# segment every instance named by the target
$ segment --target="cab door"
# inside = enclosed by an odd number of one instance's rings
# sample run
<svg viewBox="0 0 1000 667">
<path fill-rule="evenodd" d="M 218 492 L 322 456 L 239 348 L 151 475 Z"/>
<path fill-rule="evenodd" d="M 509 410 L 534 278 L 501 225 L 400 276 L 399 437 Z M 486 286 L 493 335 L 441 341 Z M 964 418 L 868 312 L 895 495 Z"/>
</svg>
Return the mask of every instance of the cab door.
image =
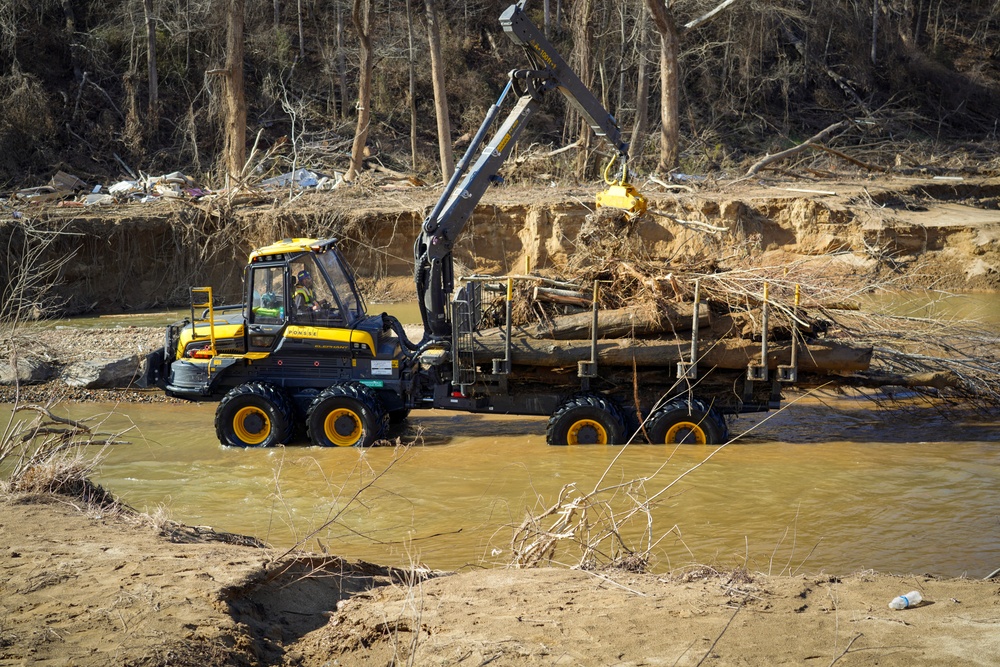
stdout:
<svg viewBox="0 0 1000 667">
<path fill-rule="evenodd" d="M 247 316 L 247 344 L 249 352 L 269 352 L 274 349 L 287 323 L 288 313 L 288 300 L 287 283 L 284 264 L 254 264 L 248 269 L 250 273 L 247 282 L 249 287 L 248 302 L 250 306 Z"/>
</svg>

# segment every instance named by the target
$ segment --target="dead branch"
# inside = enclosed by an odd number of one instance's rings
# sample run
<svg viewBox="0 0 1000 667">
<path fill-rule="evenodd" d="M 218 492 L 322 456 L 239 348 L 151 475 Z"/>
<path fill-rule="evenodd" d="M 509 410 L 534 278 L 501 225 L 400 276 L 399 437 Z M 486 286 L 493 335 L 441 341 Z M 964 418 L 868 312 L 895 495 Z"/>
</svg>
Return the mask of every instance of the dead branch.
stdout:
<svg viewBox="0 0 1000 667">
<path fill-rule="evenodd" d="M 869 171 L 885 171 L 884 168 L 861 161 L 850 156 L 840 151 L 833 149 L 821 144 L 816 143 L 808 145 L 809 148 L 829 153 L 843 160 Z"/>
<path fill-rule="evenodd" d="M 775 154 L 767 156 L 750 167 L 745 176 L 753 176 L 762 168 L 773 163 L 781 161 L 806 149 L 812 145 L 822 141 L 836 131 L 844 128 L 849 125 L 849 121 L 840 121 L 829 126 L 820 132 L 798 145 Z"/>
</svg>

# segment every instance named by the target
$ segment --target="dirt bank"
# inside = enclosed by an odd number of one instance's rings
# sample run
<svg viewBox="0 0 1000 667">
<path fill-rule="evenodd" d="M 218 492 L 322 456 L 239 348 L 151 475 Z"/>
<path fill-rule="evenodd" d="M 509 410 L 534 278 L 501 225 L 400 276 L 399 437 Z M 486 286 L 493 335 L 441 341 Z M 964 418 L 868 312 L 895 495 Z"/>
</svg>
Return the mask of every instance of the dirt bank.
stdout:
<svg viewBox="0 0 1000 667">
<path fill-rule="evenodd" d="M 650 211 L 636 231 L 651 259 L 679 261 L 698 254 L 730 261 L 779 264 L 805 258 L 829 260 L 829 253 L 837 253 L 835 271 L 881 282 L 906 277 L 908 284 L 963 289 L 994 289 L 1000 284 L 1000 178 L 970 177 L 952 178 L 885 176 L 874 178 L 834 178 L 817 181 L 767 179 L 693 182 L 667 190 L 655 182 L 638 183 L 650 201 Z M 411 295 L 412 247 L 423 217 L 439 196 L 438 188 L 420 187 L 401 190 L 344 189 L 333 192 L 307 192 L 290 202 L 279 196 L 259 197 L 231 207 L 219 203 L 182 201 L 111 206 L 101 210 L 28 206 L 0 214 L 0 244 L 18 248 L 18 231 L 31 224 L 61 232 L 45 259 L 69 258 L 55 292 L 64 313 L 125 311 L 187 304 L 190 285 L 213 285 L 220 300 L 231 302 L 239 298 L 243 264 L 250 249 L 289 236 L 337 236 L 373 301 L 383 287 L 403 284 Z M 575 253 L 575 239 L 591 208 L 598 183 L 575 187 L 531 188 L 516 186 L 492 188 L 477 208 L 454 250 L 459 273 L 520 271 L 524 267 L 558 270 Z"/>
<path fill-rule="evenodd" d="M 354 665 L 385 664 L 772 665 L 777 664 L 992 665 L 1000 651 L 1000 583 L 865 572 L 842 578 L 821 575 L 774 576 L 742 571 L 719 573 L 707 567 L 657 575 L 553 569 L 473 571 L 420 580 L 402 572 L 315 554 L 282 554 L 253 545 L 252 540 L 106 509 L 88 509 L 71 498 L 0 498 L 0 665 L 70 664 L 82 667 L 120 665 Z M 928 601 L 913 610 L 890 611 L 887 601 L 914 588 Z"/>
</svg>

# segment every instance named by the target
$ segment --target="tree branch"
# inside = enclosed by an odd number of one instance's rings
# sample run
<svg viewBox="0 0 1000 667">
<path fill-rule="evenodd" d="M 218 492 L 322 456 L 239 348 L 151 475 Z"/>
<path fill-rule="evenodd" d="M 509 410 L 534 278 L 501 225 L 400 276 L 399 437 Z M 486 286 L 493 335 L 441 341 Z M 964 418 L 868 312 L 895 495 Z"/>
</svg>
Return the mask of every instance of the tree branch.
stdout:
<svg viewBox="0 0 1000 667">
<path fill-rule="evenodd" d="M 834 132 L 847 126 L 849 121 L 844 120 L 829 126 L 809 139 L 798 145 L 791 148 L 772 155 L 769 155 L 756 163 L 747 171 L 746 176 L 753 176 L 762 168 L 770 164 L 783 160 L 808 148 L 813 144 L 817 143 L 825 139 Z"/>
<path fill-rule="evenodd" d="M 683 25 L 685 31 L 693 29 L 715 17 L 719 13 L 729 6 L 735 3 L 738 0 L 725 0 L 708 13 L 707 13 Z"/>
</svg>

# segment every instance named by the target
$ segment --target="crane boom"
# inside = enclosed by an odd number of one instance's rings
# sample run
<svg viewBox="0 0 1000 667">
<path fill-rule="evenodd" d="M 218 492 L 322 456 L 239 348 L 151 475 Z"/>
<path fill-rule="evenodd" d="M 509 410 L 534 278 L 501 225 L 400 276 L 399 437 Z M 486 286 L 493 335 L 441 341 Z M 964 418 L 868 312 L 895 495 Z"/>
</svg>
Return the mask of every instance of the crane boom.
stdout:
<svg viewBox="0 0 1000 667">
<path fill-rule="evenodd" d="M 507 85 L 488 113 L 434 208 L 425 220 L 414 247 L 415 265 L 415 280 L 426 340 L 441 340 L 451 335 L 451 325 L 447 316 L 447 299 L 454 289 L 453 246 L 490 184 L 498 181 L 498 173 L 530 119 L 538 111 L 548 91 L 558 90 L 586 120 L 596 135 L 606 138 L 621 163 L 623 183 L 627 169 L 628 143 L 623 141 L 619 124 L 587 87 L 526 15 L 522 3 L 509 6 L 499 18 L 503 30 L 514 43 L 524 48 L 532 68 L 511 71 Z M 519 98 L 489 142 L 483 147 L 486 135 L 499 115 L 503 102 L 511 91 L 517 92 Z"/>
</svg>

